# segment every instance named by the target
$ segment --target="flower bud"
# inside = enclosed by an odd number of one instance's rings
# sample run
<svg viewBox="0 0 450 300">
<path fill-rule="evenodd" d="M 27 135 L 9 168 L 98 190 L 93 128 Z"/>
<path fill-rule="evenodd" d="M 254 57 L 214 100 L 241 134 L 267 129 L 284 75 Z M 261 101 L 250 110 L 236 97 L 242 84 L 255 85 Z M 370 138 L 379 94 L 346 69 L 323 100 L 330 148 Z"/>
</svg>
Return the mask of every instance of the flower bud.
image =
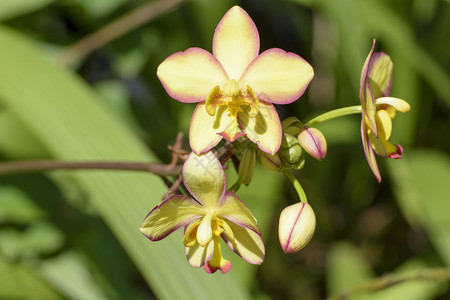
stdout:
<svg viewBox="0 0 450 300">
<path fill-rule="evenodd" d="M 299 119 L 295 117 L 289 117 L 281 122 L 282 129 L 284 133 L 287 133 L 294 136 L 298 135 L 299 132 L 303 125 Z"/>
<path fill-rule="evenodd" d="M 253 176 L 256 157 L 256 152 L 254 148 L 250 147 L 246 147 L 243 153 L 243 155 L 241 160 L 239 164 L 238 174 L 240 179 L 243 184 L 248 185 L 251 181 Z"/>
<path fill-rule="evenodd" d="M 283 163 L 283 167 L 290 168 L 294 165 L 301 165 L 301 161 L 303 157 L 303 152 L 297 139 L 293 136 L 287 133 L 283 133 L 280 149 L 278 152 Z"/>
<path fill-rule="evenodd" d="M 322 132 L 315 128 L 307 127 L 309 126 L 304 126 L 300 131 L 298 136 L 298 140 L 303 149 L 305 149 L 310 155 L 319 160 L 323 160 L 325 158 L 327 151 L 327 145 L 326 140 Z"/>
<path fill-rule="evenodd" d="M 305 164 L 305 157 L 303 154 L 301 158 L 300 159 L 300 160 L 290 166 L 294 169 L 299 170 L 303 168 Z"/>
<path fill-rule="evenodd" d="M 285 253 L 290 254 L 299 251 L 307 245 L 313 236 L 316 224 L 316 220 L 314 212 L 310 205 L 308 203 L 300 202 L 285 208 L 280 215 L 279 226 L 279 238 L 282 249 Z"/>
<path fill-rule="evenodd" d="M 261 163 L 267 170 L 277 172 L 281 171 L 282 163 L 280 158 L 278 154 L 276 153 L 273 155 L 267 153 L 260 150 L 258 150 L 257 155 L 258 159 Z"/>
</svg>

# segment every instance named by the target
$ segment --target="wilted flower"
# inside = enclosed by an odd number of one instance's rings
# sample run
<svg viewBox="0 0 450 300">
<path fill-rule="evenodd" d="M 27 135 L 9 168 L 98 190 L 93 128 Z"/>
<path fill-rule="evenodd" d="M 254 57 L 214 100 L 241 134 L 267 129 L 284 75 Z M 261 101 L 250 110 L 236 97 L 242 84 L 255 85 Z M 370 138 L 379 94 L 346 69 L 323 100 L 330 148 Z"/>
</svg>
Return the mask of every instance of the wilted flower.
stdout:
<svg viewBox="0 0 450 300">
<path fill-rule="evenodd" d="M 285 253 L 290 254 L 299 251 L 307 245 L 311 239 L 314 233 L 316 224 L 316 220 L 314 212 L 310 205 L 304 202 L 301 202 L 294 204 L 287 207 L 283 210 L 280 216 L 278 234 L 279 232 L 279 240 L 282 248 Z"/>
<path fill-rule="evenodd" d="M 198 104 L 192 117 L 190 129 L 190 144 L 193 151 L 198 154 L 204 153 L 218 144 L 222 137 L 232 142 L 244 134 L 263 151 L 273 155 L 280 147 L 282 133 L 278 115 L 273 104 L 287 104 L 296 100 L 302 95 L 313 76 L 313 68 L 298 55 L 274 48 L 259 54 L 259 36 L 256 26 L 246 12 L 238 6 L 234 6 L 225 15 L 216 28 L 213 40 L 213 54 L 199 48 L 190 48 L 183 52 L 176 53 L 168 57 L 158 68 L 157 74 L 168 94 L 178 101 Z"/>
<path fill-rule="evenodd" d="M 219 269 L 223 273 L 229 272 L 232 263 L 222 257 L 220 242 L 220 236 L 233 251 L 247 261 L 253 264 L 260 264 L 264 261 L 265 249 L 256 220 L 246 205 L 231 191 L 226 192 L 226 179 L 222 166 L 213 153 L 209 152 L 199 156 L 194 153 L 190 154 L 184 164 L 182 171 L 184 184 L 194 199 L 183 195 L 174 195 L 164 200 L 161 205 L 155 207 L 144 220 L 140 228 L 141 232 L 151 240 L 156 241 L 161 240 L 177 229 L 185 226 L 185 232 L 183 241 L 189 263 L 194 267 L 199 267 L 203 266 L 206 272 L 213 273 Z"/>
<path fill-rule="evenodd" d="M 372 48 L 364 64 L 361 75 L 360 98 L 362 106 L 362 113 L 361 132 L 364 150 L 369 165 L 378 181 L 381 181 L 381 177 L 374 154 L 384 157 L 393 158 L 401 158 L 403 148 L 399 145 L 394 145 L 388 142 L 390 136 L 392 131 L 392 120 L 395 116 L 397 110 L 401 112 L 406 112 L 410 110 L 410 106 L 406 101 L 397 98 L 389 97 L 391 87 L 393 64 L 389 56 L 382 52 L 373 53 L 375 45 L 375 39 Z"/>
</svg>

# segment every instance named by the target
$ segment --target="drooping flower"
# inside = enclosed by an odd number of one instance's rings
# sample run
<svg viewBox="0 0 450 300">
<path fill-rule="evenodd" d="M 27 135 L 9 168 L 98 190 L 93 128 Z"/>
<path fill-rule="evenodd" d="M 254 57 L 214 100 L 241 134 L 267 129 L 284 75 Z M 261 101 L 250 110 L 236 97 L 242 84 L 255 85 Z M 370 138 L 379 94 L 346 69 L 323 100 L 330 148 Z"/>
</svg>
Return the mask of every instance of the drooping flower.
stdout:
<svg viewBox="0 0 450 300">
<path fill-rule="evenodd" d="M 152 241 L 161 240 L 177 229 L 185 227 L 184 237 L 183 241 L 189 263 L 194 267 L 203 267 L 207 273 L 213 273 L 219 269 L 224 274 L 228 272 L 231 267 L 231 262 L 222 257 L 220 242 L 221 237 L 233 251 L 247 261 L 253 264 L 260 264 L 264 261 L 265 249 L 256 220 L 246 205 L 231 191 L 226 192 L 226 179 L 222 166 L 213 153 L 209 152 L 199 156 L 194 153 L 190 154 L 184 164 L 182 171 L 183 183 L 194 199 L 183 195 L 174 195 L 164 200 L 161 205 L 155 207 L 145 218 L 140 228 L 141 232 Z"/>
<path fill-rule="evenodd" d="M 391 87 L 393 64 L 389 56 L 383 52 L 374 52 L 375 39 L 371 50 L 364 64 L 361 75 L 360 96 L 362 107 L 362 111 L 361 132 L 364 150 L 369 165 L 373 173 L 380 183 L 381 177 L 377 164 L 374 153 L 383 157 L 399 159 L 404 149 L 399 145 L 394 145 L 388 142 L 390 136 L 392 131 L 392 119 L 396 116 L 396 111 L 405 112 L 410 111 L 410 105 L 405 101 L 399 98 L 389 97 Z"/>
<path fill-rule="evenodd" d="M 298 55 L 274 47 L 259 54 L 259 36 L 256 26 L 246 12 L 238 6 L 234 6 L 225 15 L 216 28 L 213 40 L 213 54 L 199 48 L 190 48 L 185 51 L 173 54 L 160 64 L 157 74 L 168 94 L 178 101 L 189 103 L 198 103 L 191 120 L 190 131 L 190 144 L 193 151 L 198 154 L 206 152 L 218 144 L 222 137 L 232 142 L 244 134 L 264 152 L 274 154 L 280 146 L 282 133 L 278 115 L 273 104 L 287 104 L 296 100 L 302 95 L 313 76 L 313 68 Z"/>
</svg>

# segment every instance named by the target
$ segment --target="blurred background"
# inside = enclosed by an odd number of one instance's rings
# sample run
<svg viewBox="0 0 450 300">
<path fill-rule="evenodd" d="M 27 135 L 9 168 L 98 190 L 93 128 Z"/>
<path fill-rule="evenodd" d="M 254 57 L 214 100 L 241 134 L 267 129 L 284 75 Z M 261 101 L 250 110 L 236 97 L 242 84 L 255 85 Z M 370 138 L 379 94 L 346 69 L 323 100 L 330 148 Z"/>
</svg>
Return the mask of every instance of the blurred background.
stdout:
<svg viewBox="0 0 450 300">
<path fill-rule="evenodd" d="M 332 109 L 359 104 L 359 76 L 373 39 L 377 39 L 376 50 L 387 52 L 395 63 L 391 96 L 407 100 L 413 109 L 406 114 L 397 113 L 390 142 L 404 146 L 403 160 L 378 160 L 383 180 L 379 185 L 366 163 L 360 138 L 360 116 L 355 114 L 318 125 L 328 140 L 328 155 L 322 163 L 307 156 L 305 168 L 295 174 L 302 184 L 317 217 L 316 232 L 309 245 L 296 254 L 285 255 L 279 245 L 277 231 L 279 213 L 285 206 L 299 201 L 295 191 L 284 176 L 257 167 L 253 183 L 237 192 L 257 217 L 266 245 L 266 261 L 260 266 L 249 265 L 230 251 L 224 254 L 234 265 L 227 275 L 206 275 L 203 270 L 190 267 L 185 258 L 181 231 L 157 243 L 149 242 L 138 230 L 140 223 L 168 189 L 156 175 L 114 171 L 69 171 L 0 175 L 0 299 L 230 299 L 321 299 L 341 293 L 363 282 L 387 273 L 402 274 L 423 269 L 450 265 L 450 117 L 450 1 L 444 0 L 290 0 L 209 1 L 205 0 L 0 0 L 0 162 L 29 159 L 148 161 L 171 161 L 167 145 L 173 144 L 178 130 L 187 134 L 194 104 L 184 104 L 169 98 L 156 76 L 156 67 L 170 54 L 195 46 L 210 51 L 215 27 L 229 8 L 239 4 L 251 16 L 259 30 L 262 51 L 276 47 L 299 54 L 314 67 L 315 77 L 304 95 L 295 103 L 279 107 L 280 119 L 294 115 L 305 122 L 317 115 Z M 449 280 L 424 280 L 404 283 L 372 294 L 358 293 L 349 299 L 450 299 Z M 91 39 L 80 42 L 85 36 L 95 33 Z M 233 182 L 233 171 L 230 167 L 229 182 Z M 190 149 L 186 137 L 183 148 Z"/>
</svg>

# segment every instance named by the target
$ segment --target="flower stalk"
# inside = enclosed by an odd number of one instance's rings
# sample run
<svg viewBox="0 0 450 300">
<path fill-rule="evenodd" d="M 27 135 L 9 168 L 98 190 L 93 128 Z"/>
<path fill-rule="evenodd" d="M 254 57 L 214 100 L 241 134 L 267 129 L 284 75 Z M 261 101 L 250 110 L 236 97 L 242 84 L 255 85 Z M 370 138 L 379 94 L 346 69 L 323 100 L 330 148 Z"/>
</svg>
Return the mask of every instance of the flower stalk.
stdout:
<svg viewBox="0 0 450 300">
<path fill-rule="evenodd" d="M 290 170 L 286 169 L 282 170 L 291 181 L 299 196 L 301 202 L 308 203 L 306 195 L 300 183 L 295 177 Z"/>
<path fill-rule="evenodd" d="M 329 120 L 340 117 L 353 114 L 361 114 L 362 110 L 361 105 L 355 105 L 357 106 L 352 106 L 336 109 L 322 114 L 312 119 L 306 123 L 305 122 L 305 126 L 313 126 L 323 122 Z"/>
</svg>

